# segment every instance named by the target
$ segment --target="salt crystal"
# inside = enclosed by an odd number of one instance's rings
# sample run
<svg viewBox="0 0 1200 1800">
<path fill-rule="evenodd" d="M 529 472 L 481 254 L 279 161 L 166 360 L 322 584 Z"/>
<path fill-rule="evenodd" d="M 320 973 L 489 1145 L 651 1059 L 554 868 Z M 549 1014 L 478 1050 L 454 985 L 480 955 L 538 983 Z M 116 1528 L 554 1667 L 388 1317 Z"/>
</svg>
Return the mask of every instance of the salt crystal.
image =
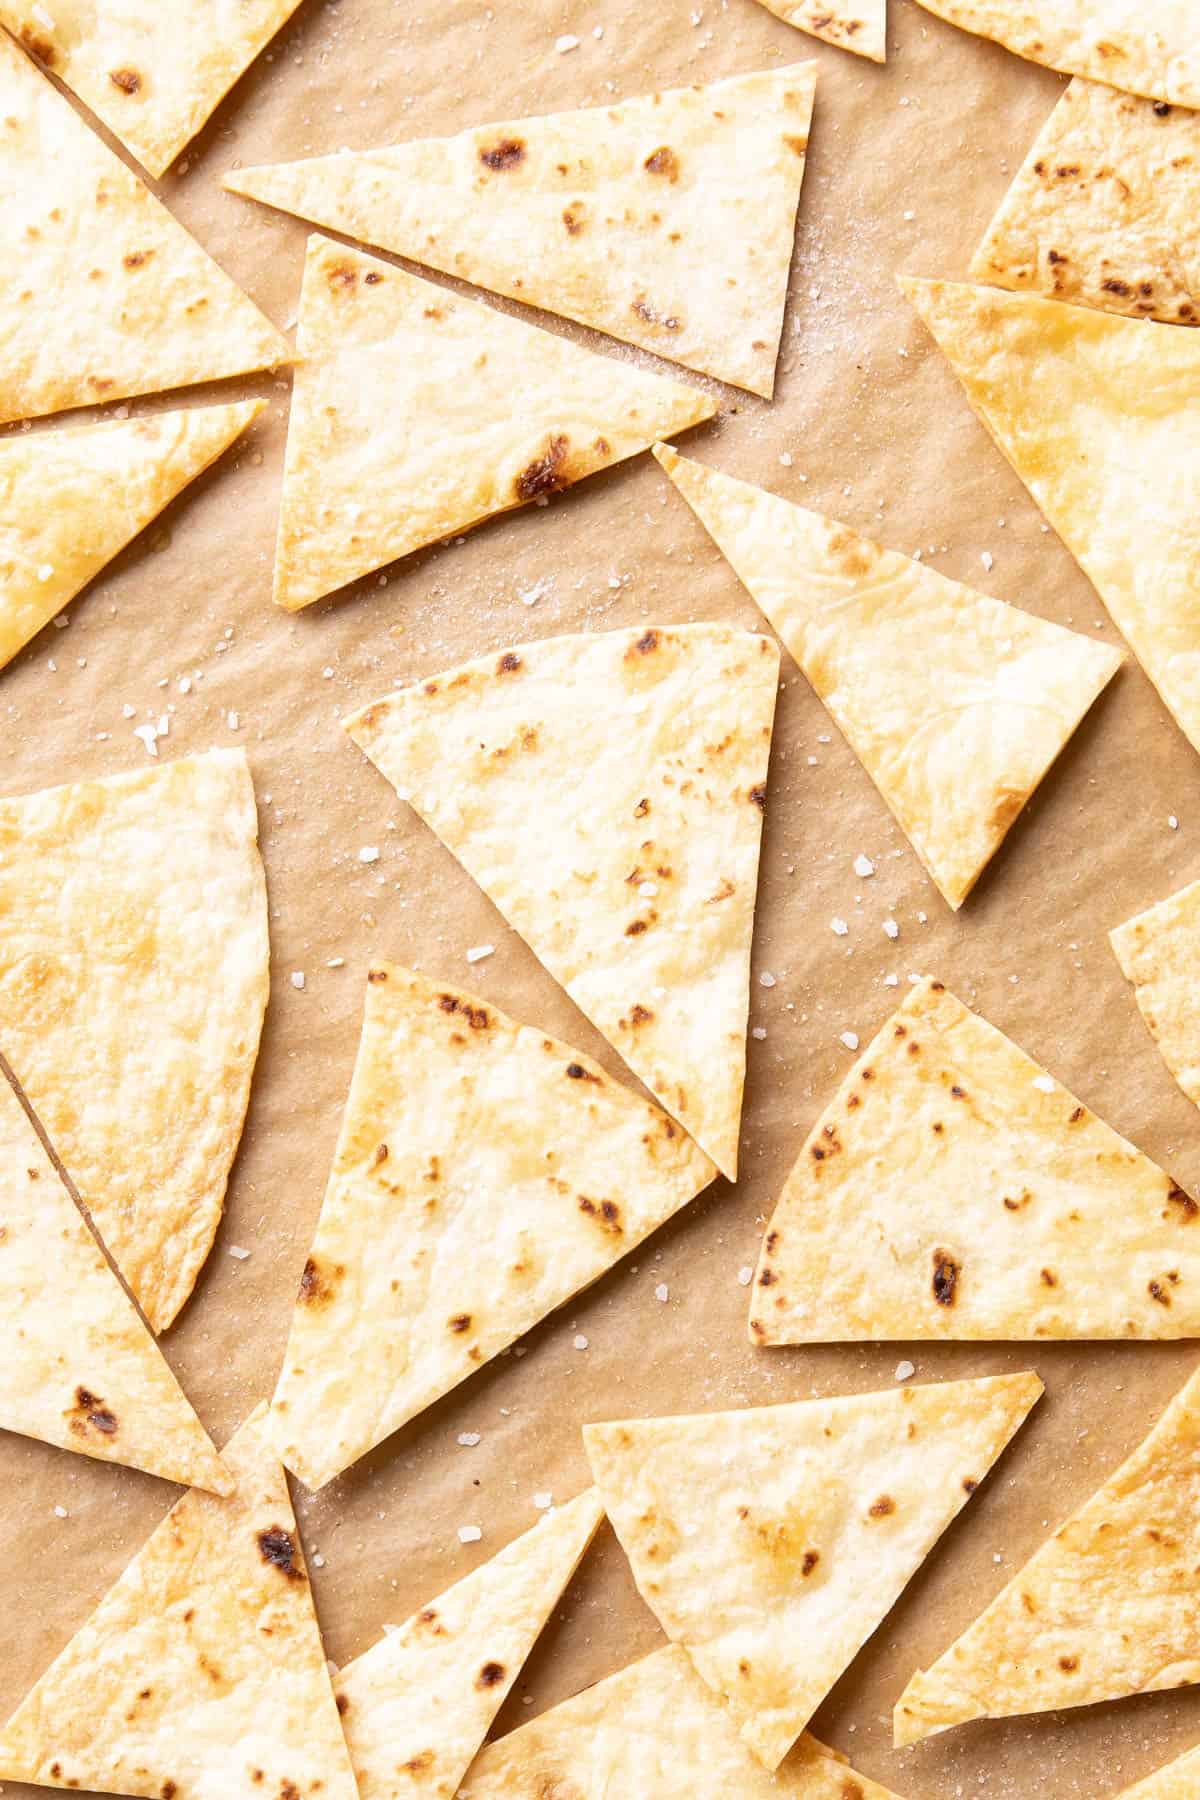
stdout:
<svg viewBox="0 0 1200 1800">
<path fill-rule="evenodd" d="M 555 51 L 560 54 L 566 54 L 578 48 L 580 44 L 580 40 L 576 35 L 564 34 L 555 39 Z"/>
<path fill-rule="evenodd" d="M 845 1031 L 840 1034 L 839 1041 L 849 1050 L 854 1051 L 859 1048 L 859 1039 L 857 1034 L 851 1031 Z"/>
<path fill-rule="evenodd" d="M 767 1036 L 766 1030 L 761 1026 L 754 1026 L 751 1031 L 751 1037 L 757 1041 L 764 1041 Z"/>
<path fill-rule="evenodd" d="M 768 971 L 763 971 L 759 977 L 760 985 L 765 988 L 770 989 L 776 985 L 776 977 Z"/>
<path fill-rule="evenodd" d="M 578 1351 L 582 1351 L 588 1349 L 589 1341 L 585 1334 L 577 1334 L 573 1340 L 573 1346 Z"/>
<path fill-rule="evenodd" d="M 739 1269 L 737 1277 L 739 1285 L 744 1287 L 749 1285 L 753 1277 L 753 1268 L 749 1265 L 744 1265 Z"/>
<path fill-rule="evenodd" d="M 836 936 L 844 936 L 848 934 L 849 927 L 846 921 L 840 917 L 836 916 L 830 920 L 830 928 Z"/>
<path fill-rule="evenodd" d="M 873 876 L 875 872 L 875 864 L 864 854 L 860 854 L 855 857 L 853 864 L 854 872 L 861 878 L 867 878 Z"/>
<path fill-rule="evenodd" d="M 134 735 L 141 740 L 148 754 L 153 757 L 157 757 L 157 734 L 155 725 L 148 723 L 134 728 Z"/>
<path fill-rule="evenodd" d="M 459 1433 L 457 1439 L 459 1445 L 465 1447 L 476 1447 L 481 1441 L 481 1433 L 471 1431 Z"/>
<path fill-rule="evenodd" d="M 1168 816 L 1168 826 L 1173 831 L 1179 829 L 1179 820 L 1174 814 Z"/>
<path fill-rule="evenodd" d="M 460 1542 L 466 1544 L 480 1541 L 483 1535 L 480 1527 L 476 1525 L 459 1526 L 457 1534 Z"/>
<path fill-rule="evenodd" d="M 981 552 L 981 561 L 985 571 L 990 572 L 994 566 L 994 556 L 988 551 Z"/>
<path fill-rule="evenodd" d="M 53 576 L 55 572 L 54 565 L 50 563 L 44 563 L 38 567 L 37 574 L 38 581 L 43 583 L 48 582 Z"/>
<path fill-rule="evenodd" d="M 305 975 L 303 971 L 294 971 L 291 975 L 291 982 L 294 988 L 302 991 L 305 987 Z"/>
<path fill-rule="evenodd" d="M 55 1505 L 53 1510 L 56 1517 L 60 1519 L 64 1519 L 68 1517 L 68 1511 L 60 1505 Z"/>
<path fill-rule="evenodd" d="M 883 931 L 888 938 L 894 940 L 898 938 L 899 934 L 899 925 L 894 919 L 890 918 L 883 921 Z"/>
<path fill-rule="evenodd" d="M 377 862 L 380 858 L 380 849 L 375 846 L 364 846 L 359 849 L 358 856 L 359 861 L 364 864 L 371 864 Z"/>
<path fill-rule="evenodd" d="M 248 1259 L 251 1253 L 249 1249 L 236 1245 L 230 1245 L 228 1254 L 235 1259 L 241 1261 Z"/>
<path fill-rule="evenodd" d="M 660 1283 L 655 1287 L 654 1294 L 656 1299 L 660 1302 L 665 1303 L 669 1298 L 669 1289 L 666 1283 Z"/>
<path fill-rule="evenodd" d="M 902 1360 L 897 1365 L 895 1371 L 895 1379 L 900 1382 L 910 1379 L 915 1372 L 915 1365 L 910 1360 Z"/>
<path fill-rule="evenodd" d="M 553 1496 L 551 1492 L 544 1491 L 535 1493 L 532 1498 L 533 1506 L 540 1511 L 545 1511 L 553 1506 Z"/>
<path fill-rule="evenodd" d="M 466 959 L 469 964 L 474 964 L 488 957 L 494 953 L 494 946 L 490 944 L 483 944 L 468 948 L 466 952 Z"/>
</svg>

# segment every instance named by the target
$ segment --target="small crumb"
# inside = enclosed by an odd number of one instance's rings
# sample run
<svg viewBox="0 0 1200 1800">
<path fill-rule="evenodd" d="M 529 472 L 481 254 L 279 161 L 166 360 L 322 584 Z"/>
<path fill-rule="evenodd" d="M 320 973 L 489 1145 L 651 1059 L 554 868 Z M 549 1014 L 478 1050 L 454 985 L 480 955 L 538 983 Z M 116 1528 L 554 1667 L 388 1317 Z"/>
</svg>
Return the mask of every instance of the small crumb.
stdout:
<svg viewBox="0 0 1200 1800">
<path fill-rule="evenodd" d="M 839 1040 L 848 1050 L 855 1051 L 859 1048 L 859 1038 L 857 1034 L 851 1031 L 843 1031 L 839 1036 Z"/>
<path fill-rule="evenodd" d="M 367 845 L 361 847 L 358 852 L 358 860 L 364 864 L 373 864 L 380 859 L 380 849 L 376 846 Z"/>
<path fill-rule="evenodd" d="M 294 989 L 301 990 L 305 989 L 306 979 L 303 971 L 293 971 L 290 978 Z"/>
<path fill-rule="evenodd" d="M 466 1544 L 480 1541 L 483 1535 L 480 1527 L 476 1525 L 463 1525 L 458 1528 L 457 1534 L 460 1542 Z"/>
<path fill-rule="evenodd" d="M 248 1259 L 251 1253 L 250 1250 L 238 1245 L 230 1245 L 228 1254 L 235 1259 L 241 1261 Z"/>
<path fill-rule="evenodd" d="M 854 873 L 861 878 L 865 879 L 875 875 L 875 863 L 864 854 L 861 853 L 855 857 L 853 864 Z"/>
<path fill-rule="evenodd" d="M 664 1303 L 668 1301 L 669 1297 L 669 1289 L 668 1285 L 664 1283 L 660 1283 L 655 1287 L 654 1296 L 658 1302 Z"/>
<path fill-rule="evenodd" d="M 739 1270 L 737 1276 L 738 1284 L 744 1287 L 748 1286 L 753 1278 L 753 1268 L 749 1265 L 744 1265 Z"/>
<path fill-rule="evenodd" d="M 586 1335 L 582 1334 L 577 1334 L 573 1340 L 573 1346 L 576 1351 L 582 1351 L 587 1349 L 589 1345 L 589 1341 Z"/>
<path fill-rule="evenodd" d="M 490 944 L 483 944 L 468 948 L 466 952 L 466 959 L 469 964 L 474 964 L 494 954 L 494 946 Z"/>
<path fill-rule="evenodd" d="M 897 1364 L 894 1377 L 896 1381 L 902 1382 L 911 1378 L 915 1372 L 915 1366 L 910 1360 L 902 1360 Z"/>
<path fill-rule="evenodd" d="M 481 1434 L 477 1432 L 467 1431 L 458 1434 L 457 1439 L 458 1444 L 463 1447 L 476 1447 L 481 1441 Z"/>
<path fill-rule="evenodd" d="M 840 937 L 848 934 L 849 927 L 846 921 L 842 918 L 838 916 L 834 916 L 830 921 L 830 928 L 834 934 Z"/>
</svg>

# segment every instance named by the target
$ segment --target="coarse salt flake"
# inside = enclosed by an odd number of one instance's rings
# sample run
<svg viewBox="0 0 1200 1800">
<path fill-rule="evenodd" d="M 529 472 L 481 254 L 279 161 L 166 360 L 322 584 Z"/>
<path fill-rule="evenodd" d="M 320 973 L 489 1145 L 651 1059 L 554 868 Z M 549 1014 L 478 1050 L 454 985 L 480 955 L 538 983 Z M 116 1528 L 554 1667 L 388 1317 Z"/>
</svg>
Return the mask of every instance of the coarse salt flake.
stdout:
<svg viewBox="0 0 1200 1800">
<path fill-rule="evenodd" d="M 839 1034 L 839 1041 L 849 1050 L 854 1051 L 859 1048 L 859 1038 L 857 1034 L 847 1030 Z"/>
<path fill-rule="evenodd" d="M 893 918 L 884 919 L 882 928 L 885 934 L 889 939 L 894 940 L 898 938 L 899 934 L 899 925 Z"/>
<path fill-rule="evenodd" d="M 380 860 L 380 851 L 377 846 L 365 845 L 358 850 L 358 860 L 364 864 L 372 864 Z"/>
<path fill-rule="evenodd" d="M 655 1288 L 654 1295 L 657 1301 L 664 1303 L 669 1299 L 669 1288 L 667 1284 L 663 1283 L 659 1283 Z"/>
<path fill-rule="evenodd" d="M 738 1284 L 744 1287 L 749 1285 L 753 1277 L 753 1268 L 749 1265 L 744 1265 L 739 1270 L 737 1276 Z"/>
<path fill-rule="evenodd" d="M 249 1258 L 251 1254 L 250 1250 L 238 1245 L 231 1245 L 229 1248 L 229 1255 L 236 1260 L 243 1261 Z"/>
<path fill-rule="evenodd" d="M 770 971 L 763 971 L 759 977 L 760 985 L 765 988 L 770 989 L 777 985 L 776 978 Z"/>
<path fill-rule="evenodd" d="M 580 40 L 577 36 L 570 34 L 562 34 L 555 40 L 555 51 L 560 54 L 565 54 L 575 50 L 580 46 Z"/>
<path fill-rule="evenodd" d="M 457 1534 L 460 1542 L 466 1544 L 480 1541 L 483 1535 L 480 1527 L 476 1525 L 463 1525 L 458 1528 Z"/>
<path fill-rule="evenodd" d="M 476 1447 L 481 1441 L 481 1434 L 477 1432 L 469 1431 L 458 1433 L 457 1440 L 458 1444 L 463 1447 Z"/>
<path fill-rule="evenodd" d="M 303 971 L 293 971 L 290 978 L 294 988 L 302 991 L 305 987 L 305 975 Z"/>
<path fill-rule="evenodd" d="M 1168 818 L 1168 826 L 1173 832 L 1179 828 L 1179 821 L 1176 815 L 1171 814 Z"/>
<path fill-rule="evenodd" d="M 134 735 L 141 740 L 148 754 L 153 757 L 157 757 L 157 735 L 156 727 L 150 722 L 134 728 Z"/>
<path fill-rule="evenodd" d="M 875 863 L 864 854 L 860 853 L 854 858 L 853 869 L 856 875 L 864 879 L 875 875 Z"/>
<path fill-rule="evenodd" d="M 990 551 L 985 551 L 981 553 L 981 562 L 983 567 L 986 572 L 990 572 L 994 566 L 994 557 Z"/>
<path fill-rule="evenodd" d="M 910 1379 L 915 1372 L 915 1365 L 910 1360 L 902 1360 L 897 1365 L 895 1371 L 895 1379 L 900 1382 Z"/>
<path fill-rule="evenodd" d="M 834 934 L 840 937 L 848 934 L 849 927 L 846 921 L 839 916 L 835 916 L 830 921 L 830 928 Z"/>
<path fill-rule="evenodd" d="M 474 964 L 488 957 L 494 953 L 494 946 L 490 944 L 483 944 L 468 948 L 466 952 L 466 959 L 469 964 Z"/>
<path fill-rule="evenodd" d="M 551 1508 L 553 1504 L 553 1496 L 551 1492 L 542 1491 L 534 1494 L 532 1498 L 533 1506 L 540 1511 L 545 1511 Z"/>
<path fill-rule="evenodd" d="M 576 1351 L 581 1351 L 586 1350 L 589 1345 L 589 1341 L 586 1335 L 582 1334 L 577 1334 L 573 1340 L 573 1345 Z"/>
<path fill-rule="evenodd" d="M 751 1031 L 751 1037 L 757 1041 L 764 1041 L 768 1034 L 763 1026 L 754 1026 Z"/>
<path fill-rule="evenodd" d="M 67 1509 L 59 1505 L 55 1505 L 54 1510 L 54 1516 L 60 1519 L 64 1519 L 69 1516 Z"/>
<path fill-rule="evenodd" d="M 40 582 L 44 583 L 49 581 L 53 576 L 55 572 L 55 566 L 51 563 L 42 563 L 37 570 L 37 577 Z"/>
</svg>

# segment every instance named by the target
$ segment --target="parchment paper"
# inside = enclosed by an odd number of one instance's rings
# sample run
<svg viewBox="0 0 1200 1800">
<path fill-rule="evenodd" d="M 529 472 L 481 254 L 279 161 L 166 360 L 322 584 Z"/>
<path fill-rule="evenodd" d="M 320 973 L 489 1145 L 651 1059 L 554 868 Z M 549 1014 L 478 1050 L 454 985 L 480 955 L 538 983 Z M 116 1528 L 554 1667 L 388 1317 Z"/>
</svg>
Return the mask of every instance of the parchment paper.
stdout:
<svg viewBox="0 0 1200 1800">
<path fill-rule="evenodd" d="M 1189 1346 L 903 1346 L 753 1351 L 746 1341 L 747 1292 L 738 1281 L 805 1131 L 849 1063 L 840 1032 L 871 1033 L 897 1000 L 884 974 L 935 971 L 1126 1134 L 1200 1192 L 1200 1120 L 1161 1065 L 1106 942 L 1106 929 L 1200 873 L 1200 765 L 1136 666 L 1128 666 L 1088 719 L 960 916 L 952 917 L 803 679 L 786 658 L 769 797 L 755 956 L 754 1016 L 740 1184 L 720 1183 L 608 1278 L 314 1499 L 296 1491 L 329 1656 L 341 1664 L 531 1522 L 539 1489 L 565 1499 L 587 1483 L 579 1421 L 887 1387 L 908 1355 L 922 1380 L 1036 1366 L 1049 1392 L 1022 1434 L 817 1716 L 815 1729 L 904 1796 L 1098 1800 L 1200 1739 L 1200 1690 L 960 1731 L 899 1755 L 889 1750 L 891 1706 L 913 1668 L 936 1656 L 1056 1523 L 1129 1452 L 1196 1360 Z M 428 553 L 294 619 L 271 609 L 269 576 L 290 382 L 285 373 L 221 389 L 267 395 L 271 407 L 235 454 L 197 484 L 0 678 L 5 793 L 137 766 L 147 755 L 132 726 L 170 713 L 160 756 L 241 742 L 254 767 L 270 891 L 274 977 L 267 1029 L 225 1222 L 194 1297 L 163 1346 L 218 1442 L 272 1388 L 354 1058 L 367 962 L 386 955 L 465 984 L 620 1069 L 616 1059 L 456 866 L 337 729 L 339 716 L 404 679 L 524 638 L 652 620 L 761 619 L 699 526 L 648 457 Z M 733 472 L 820 508 L 1029 610 L 1113 639 L 1098 599 L 990 443 L 893 284 L 896 270 L 957 277 L 1060 87 L 1059 79 L 894 0 L 884 70 L 792 32 L 752 0 L 483 4 L 473 0 L 309 0 L 160 188 L 168 203 L 281 326 L 294 322 L 306 227 L 220 191 L 228 166 L 363 146 L 807 58 L 821 68 L 776 404 L 724 390 L 722 418 L 684 445 Z M 0 1440 L 0 1707 L 6 1716 L 177 1496 L 168 1486 L 9 1436 Z M 606 1527 L 498 1722 L 505 1730 L 654 1645 L 660 1636 Z M 548 323 L 617 357 L 634 354 L 558 321 Z M 465 950 L 486 942 L 496 954 L 469 968 Z M 859 851 L 878 863 L 873 879 L 853 875 Z M 480 1524 L 482 1542 L 461 1546 L 459 1525 Z"/>
</svg>

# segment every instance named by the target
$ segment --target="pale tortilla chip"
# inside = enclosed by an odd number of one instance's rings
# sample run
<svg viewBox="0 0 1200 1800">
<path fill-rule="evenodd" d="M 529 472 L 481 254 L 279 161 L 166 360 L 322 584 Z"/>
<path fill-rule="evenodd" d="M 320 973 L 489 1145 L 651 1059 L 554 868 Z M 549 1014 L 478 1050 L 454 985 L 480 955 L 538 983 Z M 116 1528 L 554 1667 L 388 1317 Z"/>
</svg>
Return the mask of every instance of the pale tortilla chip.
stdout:
<svg viewBox="0 0 1200 1800">
<path fill-rule="evenodd" d="M 522 645 L 391 694 L 345 721 L 350 735 L 451 850 L 579 1006 L 660 1101 L 731 1179 L 735 1174 L 744 1076 L 751 942 L 779 655 L 772 641 L 724 625 L 688 625 L 570 636 Z"/>
<path fill-rule="evenodd" d="M 970 263 L 973 278 L 1011 289 L 1033 289 L 1056 299 L 1164 322 L 1200 325 L 1200 114 L 1136 97 L 1078 78 L 1069 84 L 1032 148 Z"/>
<path fill-rule="evenodd" d="M 1165 1172 L 1095 1116 L 999 1031 L 970 1011 L 937 981 L 917 985 L 861 1056 L 807 1139 L 768 1228 L 755 1279 L 749 1334 L 759 1344 L 901 1339 L 1168 1338 L 1200 1336 L 1200 1208 Z"/>
<path fill-rule="evenodd" d="M 926 10 L 956 26 L 994 40 L 1018 55 L 1064 73 L 1080 75 L 1132 92 L 1183 106 L 1200 107 L 1200 54 L 1194 0 L 919 0 Z"/>
<path fill-rule="evenodd" d="M 456 135 L 239 171 L 224 179 L 229 189 L 512 298 L 571 318 L 672 360 L 770 398 L 779 348 L 816 76 L 813 63 L 645 96 L 608 106 L 486 125 Z"/>
<path fill-rule="evenodd" d="M 886 61 L 886 0 L 759 0 L 761 4 L 785 22 L 822 40 L 880 63 Z"/>
<path fill-rule="evenodd" d="M 776 1766 L 1025 1418 L 1043 1390 L 1036 1374 L 1018 1374 L 701 1415 L 584 1425 L 585 1445 L 607 1513 L 630 1560 L 639 1590 L 673 1641 L 685 1647 L 702 1679 L 725 1701 L 743 1742 L 769 1769 Z"/>
<path fill-rule="evenodd" d="M 292 355 L 285 339 L 138 179 L 80 119 L 70 105 L 0 30 L 0 103 L 5 126 L 0 145 L 0 256 L 8 273 L 0 303 L 4 356 L 0 373 L 0 422 L 221 378 L 286 362 Z"/>
<path fill-rule="evenodd" d="M 244 753 L 222 750 L 0 802 L 0 1043 L 118 1266 L 155 1330 L 166 1328 L 187 1299 L 219 1224 L 226 1182 L 241 1133 L 267 996 L 269 952 L 265 887 L 252 782 Z"/>
<path fill-rule="evenodd" d="M 459 1800 L 641 1800 L 880 1800 L 898 1800 L 890 1791 L 851 1770 L 845 1758 L 805 1735 L 776 1775 L 769 1774 L 744 1748 L 729 1712 L 710 1697 L 682 1650 L 670 1645 L 630 1665 L 486 1747 L 471 1766 Z"/>
<path fill-rule="evenodd" d="M 1200 1574 L 1196 1564 L 1194 1523 L 1200 1503 L 1200 1372 L 1189 1380 L 1136 1451 L 1036 1553 L 959 1639 L 926 1671 L 915 1673 L 894 1709 L 895 1743 L 907 1745 L 969 1720 L 1050 1711 L 1200 1682 Z"/>
<path fill-rule="evenodd" d="M 96 576 L 181 490 L 215 460 L 262 410 L 266 402 L 254 402 L 160 413 L 133 420 L 18 434 L 0 439 L 0 668 L 5 665 Z"/>
<path fill-rule="evenodd" d="M 1137 1004 L 1171 1074 L 1188 1098 L 1200 1106 L 1200 882 L 1196 882 L 1109 932 L 1110 942 L 1124 975 L 1132 983 Z"/>
<path fill-rule="evenodd" d="M 553 1511 L 342 1670 L 333 1683 L 361 1800 L 451 1800 L 537 1639 L 604 1516 L 594 1488 Z"/>
<path fill-rule="evenodd" d="M 945 899 L 955 908 L 962 904 L 1036 786 L 1123 658 L 1111 648 L 996 601 L 859 535 L 850 528 L 657 445 L 655 455 L 731 564 L 844 733 Z"/>
<path fill-rule="evenodd" d="M 1129 1788 L 1122 1790 L 1115 1800 L 1193 1800 L 1200 1791 L 1200 1747 L 1197 1747 Z"/>
<path fill-rule="evenodd" d="M 235 1496 L 221 1500 L 194 1490 L 177 1503 L 0 1732 L 0 1778 L 54 1787 L 96 1789 L 160 1800 L 273 1800 L 357 1800 L 354 1778 L 332 1691 L 285 1476 L 268 1445 L 259 1409 L 226 1446 L 223 1457 L 238 1483 Z"/>
<path fill-rule="evenodd" d="M 0 0 L 0 20 L 34 57 L 75 92 L 153 175 L 160 176 L 201 127 L 234 83 L 296 9 L 298 0 L 134 0 L 19 0 Z"/>
<path fill-rule="evenodd" d="M 408 553 L 563 488 L 714 414 L 716 403 L 699 389 L 662 379 L 433 285 L 386 263 L 314 235 L 309 240 L 300 307 L 299 349 L 290 417 L 273 593 L 277 605 L 295 611 Z"/>
<path fill-rule="evenodd" d="M 1028 296 L 950 283 L 908 280 L 902 284 L 963 384 L 970 402 L 1042 510 L 1082 566 L 1182 730 L 1200 748 L 1200 434 L 1200 334 Z"/>
<path fill-rule="evenodd" d="M 105 1461 L 139 1468 L 166 1479 L 228 1493 L 233 1484 L 162 1355 L 117 1281 L 4 1076 L 0 1072 L 0 1430 L 13 1431 Z"/>
<path fill-rule="evenodd" d="M 672 1120 L 563 1043 L 511 1020 L 484 1000 L 390 964 L 370 971 L 362 1041 L 316 1236 L 304 1270 L 272 1413 L 272 1428 L 283 1460 L 312 1488 L 320 1487 L 618 1261 L 715 1178 L 714 1167 Z"/>
</svg>

